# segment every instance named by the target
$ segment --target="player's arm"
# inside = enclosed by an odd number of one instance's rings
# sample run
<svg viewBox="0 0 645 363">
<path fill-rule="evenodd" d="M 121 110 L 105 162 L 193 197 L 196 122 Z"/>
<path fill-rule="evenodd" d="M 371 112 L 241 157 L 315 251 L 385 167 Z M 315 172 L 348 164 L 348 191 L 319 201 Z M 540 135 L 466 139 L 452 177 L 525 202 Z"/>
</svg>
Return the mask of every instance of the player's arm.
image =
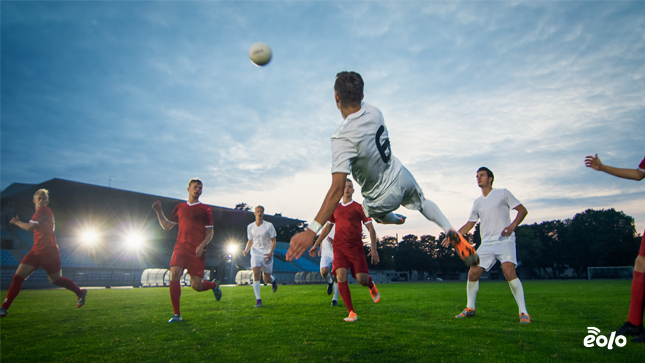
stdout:
<svg viewBox="0 0 645 363">
<path fill-rule="evenodd" d="M 175 224 L 167 219 L 161 208 L 161 203 L 158 199 L 157 201 L 153 203 L 152 208 L 156 212 L 159 222 L 161 226 L 164 230 L 169 230 L 173 228 Z"/>
<path fill-rule="evenodd" d="M 14 216 L 10 221 L 11 224 L 13 224 L 26 231 L 31 231 L 35 229 L 38 224 L 36 223 L 28 222 L 28 223 L 20 221 L 18 216 Z"/>
<path fill-rule="evenodd" d="M 324 240 L 328 235 L 333 227 L 332 223 L 327 223 L 323 228 L 319 236 L 316 241 L 312 247 L 309 251 L 309 253 L 311 257 L 315 257 L 316 252 L 319 247 Z"/>
<path fill-rule="evenodd" d="M 246 247 L 243 252 L 243 255 L 246 256 L 252 247 L 253 243 L 253 241 L 252 239 L 248 239 Z"/>
<path fill-rule="evenodd" d="M 459 235 L 465 236 L 476 224 L 476 222 L 469 221 L 461 227 L 458 231 Z M 451 245 L 449 240 L 446 235 L 442 241 L 441 244 L 442 246 L 447 248 Z"/>
<path fill-rule="evenodd" d="M 632 169 L 620 168 L 604 165 L 600 160 L 597 154 L 594 156 L 587 156 L 585 159 L 585 165 L 595 170 L 604 172 L 617 177 L 639 181 L 645 179 L 645 171 L 637 169 Z"/>
<path fill-rule="evenodd" d="M 366 224 L 365 225 L 368 230 L 370 237 L 371 247 L 370 254 L 371 258 L 371 262 L 374 266 L 380 262 L 380 258 L 378 254 L 376 233 L 372 222 L 370 222 Z"/>
<path fill-rule="evenodd" d="M 211 226 L 210 228 L 206 228 L 205 237 L 203 241 L 196 249 L 196 256 L 199 257 L 204 253 L 207 246 L 210 242 L 211 241 L 214 234 L 213 228 Z"/>
<path fill-rule="evenodd" d="M 511 235 L 516 228 L 524 219 L 528 213 L 527 209 L 521 204 L 512 209 L 517 211 L 518 213 L 514 221 L 508 226 L 503 230 L 501 235 L 504 237 L 507 237 Z"/>
<path fill-rule="evenodd" d="M 288 261 L 299 258 L 312 244 L 317 232 L 322 228 L 322 224 L 329 220 L 342 197 L 348 173 L 334 173 L 332 176 L 332 184 L 319 211 L 314 220 L 310 224 L 306 230 L 295 235 L 291 239 L 290 246 L 286 257 Z"/>
<path fill-rule="evenodd" d="M 267 254 L 265 254 L 265 261 L 270 261 L 273 256 L 276 245 L 276 237 L 272 237 L 274 238 L 271 238 L 271 249 L 269 253 Z"/>
</svg>

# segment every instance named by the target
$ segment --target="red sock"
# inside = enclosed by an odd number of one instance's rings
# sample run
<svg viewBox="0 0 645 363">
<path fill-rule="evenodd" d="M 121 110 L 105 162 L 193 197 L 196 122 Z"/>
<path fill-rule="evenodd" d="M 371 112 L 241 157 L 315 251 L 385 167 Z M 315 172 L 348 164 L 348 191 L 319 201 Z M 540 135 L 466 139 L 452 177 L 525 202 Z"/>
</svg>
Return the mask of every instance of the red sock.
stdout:
<svg viewBox="0 0 645 363">
<path fill-rule="evenodd" d="M 630 308 L 628 317 L 627 321 L 631 323 L 636 326 L 643 324 L 643 320 L 645 292 L 645 273 L 634 271 L 633 276 L 631 292 Z"/>
<path fill-rule="evenodd" d="M 374 284 L 372 279 L 370 275 L 369 277 L 369 281 L 368 288 L 371 289 L 374 287 Z"/>
<path fill-rule="evenodd" d="M 350 312 L 354 311 L 352 302 L 351 298 L 351 294 L 348 285 L 347 281 L 338 283 L 338 287 L 340 294 L 347 309 L 349 313 Z"/>
<path fill-rule="evenodd" d="M 63 277 L 60 277 L 59 279 L 54 282 L 53 283 L 53 284 L 58 286 L 63 287 L 73 292 L 78 296 L 80 296 L 81 291 L 79 287 L 71 280 L 67 278 Z"/>
<path fill-rule="evenodd" d="M 211 290 L 217 287 L 217 283 L 214 282 L 204 281 L 202 282 L 202 286 L 200 290 L 195 290 L 200 292 L 204 291 Z"/>
<path fill-rule="evenodd" d="M 170 293 L 174 314 L 180 315 L 180 303 L 181 289 L 179 281 L 170 281 Z"/>
<path fill-rule="evenodd" d="M 3 302 L 2 307 L 8 310 L 12 302 L 15 298 L 20 292 L 24 279 L 18 275 L 14 275 L 12 283 L 8 291 L 5 302 Z"/>
</svg>

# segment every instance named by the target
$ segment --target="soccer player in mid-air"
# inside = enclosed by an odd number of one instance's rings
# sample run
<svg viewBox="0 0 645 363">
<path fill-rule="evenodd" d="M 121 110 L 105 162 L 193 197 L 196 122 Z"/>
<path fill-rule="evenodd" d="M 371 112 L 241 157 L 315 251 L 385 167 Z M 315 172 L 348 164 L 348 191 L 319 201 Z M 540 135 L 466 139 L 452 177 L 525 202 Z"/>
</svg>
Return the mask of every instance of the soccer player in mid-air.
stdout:
<svg viewBox="0 0 645 363">
<path fill-rule="evenodd" d="M 479 287 L 479 280 L 484 270 L 489 271 L 499 259 L 504 275 L 507 280 L 518 305 L 520 323 L 528 325 L 531 321 L 525 305 L 523 286 L 516 273 L 517 258 L 516 253 L 516 242 L 514 230 L 524 219 L 528 213 L 525 207 L 506 189 L 493 188 L 494 175 L 491 170 L 482 166 L 477 172 L 476 177 L 477 183 L 483 193 L 473 204 L 469 220 L 459 231 L 460 236 L 466 234 L 480 221 L 481 246 L 476 250 L 481 260 L 479 264 L 470 266 L 467 285 L 467 307 L 455 318 L 462 318 L 475 316 L 475 306 L 477 294 Z M 510 209 L 517 210 L 517 215 L 511 224 L 510 218 Z M 441 243 L 445 248 L 449 243 L 447 238 Z"/>
<path fill-rule="evenodd" d="M 170 263 L 170 293 L 174 314 L 168 322 L 170 323 L 182 321 L 180 310 L 180 300 L 181 292 L 180 279 L 185 268 L 191 279 L 191 287 L 198 292 L 212 290 L 218 302 L 221 298 L 221 289 L 218 281 L 204 281 L 205 255 L 209 244 L 213 236 L 213 222 L 212 211 L 210 207 L 201 203 L 198 198 L 202 195 L 203 183 L 199 178 L 194 178 L 189 181 L 188 188 L 188 202 L 176 205 L 169 220 L 163 213 L 160 200 L 151 205 L 157 214 L 161 227 L 165 230 L 169 230 L 178 225 L 177 241 L 174 248 Z"/>
<path fill-rule="evenodd" d="M 339 292 L 337 283 L 335 283 L 334 278 L 331 273 L 330 267 L 333 267 L 333 242 L 335 231 L 335 227 L 332 227 L 325 239 L 321 234 L 325 232 L 325 227 L 316 241 L 314 245 L 310 250 L 309 253 L 311 257 L 315 257 L 316 251 L 317 249 L 318 251 L 318 256 L 321 257 L 320 264 L 320 270 L 321 276 L 327 281 L 327 294 L 329 295 L 333 294 L 331 306 L 334 307 L 338 305 L 338 296 Z M 320 245 L 320 251 L 318 249 Z"/>
<path fill-rule="evenodd" d="M 247 226 L 247 235 L 248 241 L 245 249 L 243 253 L 245 257 L 251 251 L 251 265 L 254 277 L 253 284 L 253 288 L 256 299 L 256 308 L 262 307 L 260 278 L 262 271 L 264 274 L 264 283 L 271 283 L 273 292 L 277 292 L 278 286 L 275 276 L 272 276 L 273 264 L 273 256 L 276 245 L 276 231 L 272 223 L 263 220 L 264 214 L 264 206 L 257 206 L 254 211 L 255 221 Z"/>
<path fill-rule="evenodd" d="M 461 258 L 469 265 L 477 263 L 477 256 L 473 247 L 461 236 L 457 233 L 435 203 L 424 198 L 424 194 L 412 175 L 392 153 L 388 132 L 381 112 L 375 107 L 363 102 L 363 81 L 360 75 L 354 72 L 342 72 L 337 74 L 334 89 L 335 101 L 344 121 L 331 137 L 332 159 L 332 184 L 317 215 L 308 225 L 308 229 L 293 236 L 286 256 L 288 261 L 300 257 L 312 244 L 315 237 L 325 223 L 332 215 L 342 196 L 348 174 L 352 173 L 354 180 L 362 187 L 361 191 L 364 198 L 363 207 L 366 216 L 385 224 L 403 224 L 406 217 L 392 213 L 402 205 L 409 209 L 419 210 L 427 219 L 436 223 L 442 228 L 454 246 L 459 250 Z"/>
<path fill-rule="evenodd" d="M 6 297 L 0 309 L 0 316 L 5 318 L 8 314 L 8 310 L 14 300 L 20 292 L 24 280 L 40 267 L 46 271 L 49 279 L 54 285 L 63 287 L 75 293 L 77 297 L 77 308 L 82 307 L 85 303 L 87 289 L 81 289 L 71 280 L 62 276 L 60 254 L 55 235 L 55 223 L 53 213 L 49 207 L 49 192 L 45 189 L 40 189 L 33 195 L 33 201 L 35 205 L 35 213 L 28 222 L 20 222 L 18 215 L 12 218 L 9 222 L 26 231 L 33 231 L 34 244 L 30 251 L 21 261 L 15 273 Z"/>
<path fill-rule="evenodd" d="M 329 221 L 323 229 L 318 240 L 325 239 L 333 227 L 335 227 L 332 274 L 336 276 L 339 290 L 349 314 L 344 320 L 348 322 L 353 322 L 357 320 L 357 315 L 353 307 L 351 295 L 347 281 L 347 271 L 351 270 L 352 277 L 360 284 L 369 288 L 370 294 L 375 303 L 380 302 L 380 294 L 369 273 L 362 240 L 362 225 L 366 226 L 370 235 L 371 247 L 370 255 L 372 264 L 378 264 L 380 259 L 377 251 L 376 234 L 370 218 L 366 217 L 361 204 L 351 200 L 354 192 L 353 183 L 350 179 L 346 179 L 344 191 L 342 200 L 334 211 Z"/>
<path fill-rule="evenodd" d="M 645 343 L 645 330 L 643 326 L 643 319 L 645 307 L 645 233 L 644 231 L 638 254 L 635 261 L 631 291 L 630 307 L 627 321 L 615 334 L 624 336 L 637 335 L 630 341 L 634 342 Z M 585 159 L 586 166 L 598 171 L 602 171 L 611 175 L 626 179 L 630 179 L 638 181 L 645 179 L 645 157 L 636 169 L 617 168 L 612 166 L 604 165 L 596 154 L 595 156 L 587 156 Z"/>
</svg>

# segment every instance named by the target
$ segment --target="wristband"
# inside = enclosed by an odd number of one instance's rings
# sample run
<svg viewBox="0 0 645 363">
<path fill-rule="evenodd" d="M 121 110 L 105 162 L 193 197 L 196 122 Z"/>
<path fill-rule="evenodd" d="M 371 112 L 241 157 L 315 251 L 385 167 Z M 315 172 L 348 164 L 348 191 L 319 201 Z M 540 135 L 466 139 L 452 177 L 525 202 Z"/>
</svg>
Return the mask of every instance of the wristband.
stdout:
<svg viewBox="0 0 645 363">
<path fill-rule="evenodd" d="M 307 227 L 307 228 L 311 230 L 316 234 L 322 229 L 322 225 L 316 221 L 314 219 L 312 222 L 311 221 Z"/>
</svg>

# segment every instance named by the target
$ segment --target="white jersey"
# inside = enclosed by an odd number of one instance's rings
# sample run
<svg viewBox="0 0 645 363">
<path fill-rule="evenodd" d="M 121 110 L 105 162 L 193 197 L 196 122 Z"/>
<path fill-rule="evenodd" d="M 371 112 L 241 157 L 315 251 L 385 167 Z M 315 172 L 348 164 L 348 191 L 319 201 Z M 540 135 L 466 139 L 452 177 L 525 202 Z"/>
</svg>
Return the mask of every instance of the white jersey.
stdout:
<svg viewBox="0 0 645 363">
<path fill-rule="evenodd" d="M 511 224 L 510 215 L 510 210 L 522 204 L 506 189 L 493 189 L 486 197 L 482 196 L 475 200 L 469 219 L 470 222 L 476 222 L 480 220 L 480 231 L 482 243 L 488 243 L 506 241 L 515 241 L 515 235 L 514 231 L 509 237 L 505 238 L 501 236 L 502 231 Z"/>
<path fill-rule="evenodd" d="M 321 255 L 332 256 L 333 259 L 333 248 L 332 243 L 329 242 L 329 238 L 334 239 L 335 230 L 335 226 L 333 226 L 330 232 L 326 238 L 325 238 L 321 244 Z"/>
<path fill-rule="evenodd" d="M 262 255 L 270 253 L 271 249 L 271 239 L 276 237 L 276 232 L 274 227 L 272 223 L 267 221 L 263 221 L 263 223 L 258 227 L 255 222 L 248 225 L 247 230 L 247 238 L 252 241 L 251 255 Z"/>
<path fill-rule="evenodd" d="M 361 191 L 364 198 L 373 200 L 384 194 L 397 179 L 403 166 L 400 161 L 392 155 L 387 128 L 385 127 L 383 115 L 376 107 L 364 103 L 359 111 L 348 116 L 331 137 L 332 161 L 332 173 L 343 173 L 352 174 L 354 180 L 362 187 Z"/>
</svg>

